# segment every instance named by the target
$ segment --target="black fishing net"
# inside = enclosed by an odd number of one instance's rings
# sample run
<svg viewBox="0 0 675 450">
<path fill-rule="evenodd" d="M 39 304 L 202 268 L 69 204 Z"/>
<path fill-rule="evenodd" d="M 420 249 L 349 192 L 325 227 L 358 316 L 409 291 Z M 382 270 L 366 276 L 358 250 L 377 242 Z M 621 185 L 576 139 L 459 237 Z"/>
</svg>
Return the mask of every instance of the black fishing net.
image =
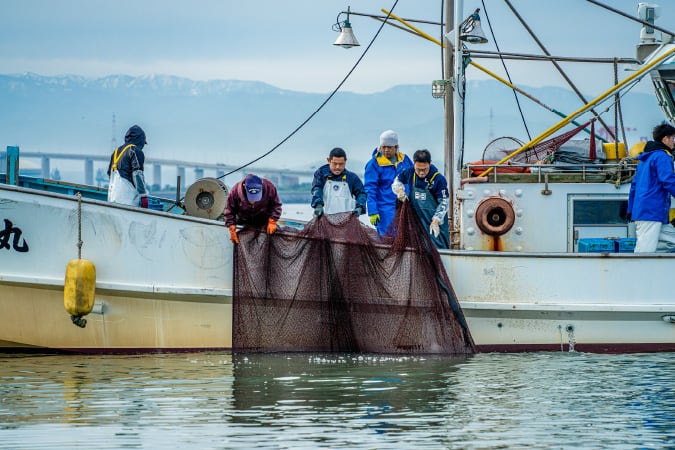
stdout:
<svg viewBox="0 0 675 450">
<path fill-rule="evenodd" d="M 235 259 L 233 305 L 233 350 L 250 352 L 305 351 L 424 354 L 465 354 L 474 352 L 474 345 L 461 310 L 438 253 L 407 201 L 397 213 L 395 224 L 396 237 L 382 237 L 349 212 L 314 218 L 301 231 L 285 228 L 270 236 L 263 231 L 249 229 L 239 232 L 240 244 L 235 246 Z"/>
</svg>

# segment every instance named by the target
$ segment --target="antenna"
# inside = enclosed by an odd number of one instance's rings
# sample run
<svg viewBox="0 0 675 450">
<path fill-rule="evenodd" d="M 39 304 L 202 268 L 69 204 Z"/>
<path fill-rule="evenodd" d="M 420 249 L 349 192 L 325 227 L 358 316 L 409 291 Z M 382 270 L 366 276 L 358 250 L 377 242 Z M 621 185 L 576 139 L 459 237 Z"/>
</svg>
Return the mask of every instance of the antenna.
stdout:
<svg viewBox="0 0 675 450">
<path fill-rule="evenodd" d="M 111 144 L 112 148 L 111 150 L 113 151 L 118 147 L 117 142 L 117 137 L 116 139 L 117 134 L 116 127 L 116 117 L 114 112 L 112 115 L 112 135 Z"/>
</svg>

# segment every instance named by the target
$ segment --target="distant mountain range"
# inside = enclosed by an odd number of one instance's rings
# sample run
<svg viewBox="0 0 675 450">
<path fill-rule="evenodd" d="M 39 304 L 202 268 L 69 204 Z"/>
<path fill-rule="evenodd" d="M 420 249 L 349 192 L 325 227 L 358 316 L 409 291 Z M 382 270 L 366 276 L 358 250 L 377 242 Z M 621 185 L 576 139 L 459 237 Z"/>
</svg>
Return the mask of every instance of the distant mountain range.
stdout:
<svg viewBox="0 0 675 450">
<path fill-rule="evenodd" d="M 141 76 L 113 75 L 95 79 L 78 76 L 44 76 L 29 74 L 0 76 L 0 146 L 18 145 L 25 151 L 94 153 L 108 155 L 115 144 L 122 144 L 125 130 L 134 123 L 143 126 L 148 138 L 147 155 L 163 158 L 232 164 L 246 163 L 262 155 L 279 143 L 316 111 L 328 95 L 283 90 L 261 82 L 230 80 L 197 81 L 171 76 Z M 410 154 L 417 148 L 429 148 L 436 163 L 442 164 L 443 138 L 443 102 L 431 97 L 431 85 L 401 85 L 383 92 L 368 94 L 339 92 L 305 125 L 273 153 L 260 161 L 257 165 L 309 169 L 324 163 L 330 149 L 339 145 L 348 152 L 348 167 L 359 172 L 377 144 L 380 131 L 392 128 L 399 133 L 401 147 Z M 486 144 L 494 137 L 511 136 L 528 140 L 522 122 L 514 105 L 512 92 L 496 81 L 472 81 L 467 84 L 466 133 L 466 160 L 479 159 Z M 630 93 L 623 98 L 625 124 L 633 141 L 650 134 L 651 127 L 663 118 L 654 97 L 648 94 Z M 548 105 L 567 113 L 579 108 L 580 104 L 571 91 L 555 87 L 535 88 L 519 86 Z M 521 102 L 531 135 L 534 136 L 561 119 L 522 96 Z M 611 124 L 614 120 L 611 112 L 604 119 Z"/>
</svg>

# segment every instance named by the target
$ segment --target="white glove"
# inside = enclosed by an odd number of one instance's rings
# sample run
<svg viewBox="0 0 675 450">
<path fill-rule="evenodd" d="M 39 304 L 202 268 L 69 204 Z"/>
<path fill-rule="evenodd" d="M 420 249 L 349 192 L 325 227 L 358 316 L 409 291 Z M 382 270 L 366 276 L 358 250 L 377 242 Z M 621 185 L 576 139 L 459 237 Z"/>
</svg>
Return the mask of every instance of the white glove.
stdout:
<svg viewBox="0 0 675 450">
<path fill-rule="evenodd" d="M 439 222 L 437 218 L 433 218 L 431 223 L 429 229 L 430 234 L 437 238 L 439 237 L 440 231 Z"/>
<path fill-rule="evenodd" d="M 407 195 L 406 197 L 405 189 L 402 187 L 401 187 L 397 189 L 396 194 L 399 201 L 403 202 L 407 200 Z"/>
</svg>

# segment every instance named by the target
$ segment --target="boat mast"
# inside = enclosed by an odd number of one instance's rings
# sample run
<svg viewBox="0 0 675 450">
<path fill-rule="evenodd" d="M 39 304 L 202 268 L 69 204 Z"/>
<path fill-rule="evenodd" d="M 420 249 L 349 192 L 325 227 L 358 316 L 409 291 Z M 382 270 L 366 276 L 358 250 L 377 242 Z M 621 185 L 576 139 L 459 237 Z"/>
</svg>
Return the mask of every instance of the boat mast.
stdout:
<svg viewBox="0 0 675 450">
<path fill-rule="evenodd" d="M 454 137 L 452 133 L 453 117 L 453 95 L 448 95 L 446 90 L 444 100 L 444 171 L 448 180 L 450 201 L 453 202 L 454 194 L 454 166 L 452 154 L 453 153 Z M 445 47 L 444 54 L 445 58 L 444 63 L 445 79 L 449 80 L 454 84 L 454 50 L 456 43 L 454 40 Z M 454 27 L 454 0 L 445 0 L 445 34 L 451 31 Z M 450 214 L 454 215 L 451 208 Z"/>
<path fill-rule="evenodd" d="M 448 182 L 450 207 L 449 212 L 450 238 L 452 247 L 453 238 L 459 224 L 458 213 L 459 215 L 458 204 L 455 199 L 455 194 L 459 187 L 461 167 L 456 167 L 462 144 L 463 112 L 462 95 L 458 95 L 457 89 L 462 89 L 462 76 L 460 48 L 460 30 L 456 20 L 462 17 L 463 0 L 445 0 L 445 7 L 446 15 L 445 20 L 447 33 L 453 30 L 455 32 L 447 36 L 452 37 L 452 41 L 446 46 L 444 63 L 445 67 L 446 79 L 452 83 L 444 98 L 445 113 L 444 118 L 444 168 Z"/>
</svg>

